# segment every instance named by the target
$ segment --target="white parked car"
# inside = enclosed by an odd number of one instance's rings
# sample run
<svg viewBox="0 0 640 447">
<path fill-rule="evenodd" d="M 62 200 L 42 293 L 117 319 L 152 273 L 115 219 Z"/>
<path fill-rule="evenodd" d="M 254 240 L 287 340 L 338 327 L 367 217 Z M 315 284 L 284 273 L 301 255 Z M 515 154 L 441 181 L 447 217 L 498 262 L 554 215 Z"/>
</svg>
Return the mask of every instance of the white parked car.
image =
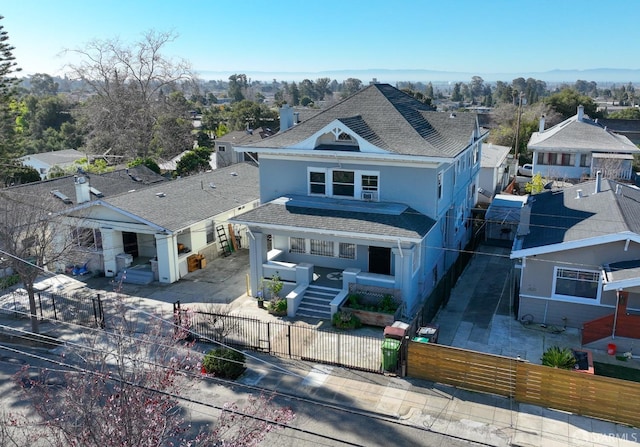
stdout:
<svg viewBox="0 0 640 447">
<path fill-rule="evenodd" d="M 525 165 L 519 167 L 518 170 L 518 175 L 532 177 L 533 175 L 533 165 L 531 164 L 523 164 Z"/>
</svg>

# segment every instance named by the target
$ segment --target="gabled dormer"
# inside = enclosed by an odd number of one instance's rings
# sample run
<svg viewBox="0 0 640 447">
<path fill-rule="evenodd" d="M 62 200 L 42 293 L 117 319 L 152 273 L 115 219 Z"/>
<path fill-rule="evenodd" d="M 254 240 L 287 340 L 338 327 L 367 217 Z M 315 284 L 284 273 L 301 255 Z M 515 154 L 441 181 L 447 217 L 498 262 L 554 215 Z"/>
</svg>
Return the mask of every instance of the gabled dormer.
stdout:
<svg viewBox="0 0 640 447">
<path fill-rule="evenodd" d="M 389 153 L 371 142 L 376 142 L 376 136 L 360 115 L 355 117 L 334 119 L 334 120 L 299 143 L 294 146 L 299 149 L 307 149 L 317 151 L 336 151 L 351 152 L 374 153 Z"/>
</svg>

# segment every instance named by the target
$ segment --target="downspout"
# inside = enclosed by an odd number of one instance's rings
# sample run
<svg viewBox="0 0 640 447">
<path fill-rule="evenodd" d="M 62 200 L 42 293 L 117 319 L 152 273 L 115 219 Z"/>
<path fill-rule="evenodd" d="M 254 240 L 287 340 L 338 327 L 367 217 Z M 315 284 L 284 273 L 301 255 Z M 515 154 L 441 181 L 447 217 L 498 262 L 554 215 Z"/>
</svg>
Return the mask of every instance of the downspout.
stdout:
<svg viewBox="0 0 640 447">
<path fill-rule="evenodd" d="M 614 316 L 613 326 L 612 331 L 612 336 L 611 334 L 612 339 L 615 339 L 615 335 L 617 322 L 618 311 L 619 309 L 620 295 L 621 289 L 616 290 L 616 304 Z"/>
<path fill-rule="evenodd" d="M 400 253 L 400 255 L 403 259 L 404 257 L 404 255 L 402 249 L 400 240 L 398 239 L 397 241 L 398 249 Z"/>
</svg>

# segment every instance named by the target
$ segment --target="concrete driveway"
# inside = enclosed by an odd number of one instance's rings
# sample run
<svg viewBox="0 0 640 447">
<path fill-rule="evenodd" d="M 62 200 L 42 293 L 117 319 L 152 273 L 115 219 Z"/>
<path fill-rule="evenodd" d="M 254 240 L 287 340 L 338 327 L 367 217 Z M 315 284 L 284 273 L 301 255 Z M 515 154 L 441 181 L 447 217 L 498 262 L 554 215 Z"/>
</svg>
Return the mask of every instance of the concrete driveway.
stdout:
<svg viewBox="0 0 640 447">
<path fill-rule="evenodd" d="M 461 348 L 522 359 L 539 364 L 544 351 L 554 345 L 571 348 L 581 348 L 581 334 L 579 329 L 550 326 L 544 327 L 538 324 L 523 324 L 514 317 L 513 275 L 517 274 L 509 257 L 510 250 L 506 248 L 482 244 L 477 250 L 453 289 L 448 303 L 439 311 L 434 320 L 440 327 L 439 343 Z M 607 354 L 605 342 L 586 346 L 592 350 L 594 361 L 605 363 L 619 363 L 616 357 Z M 640 368 L 640 359 L 631 359 L 622 366 Z"/>
</svg>

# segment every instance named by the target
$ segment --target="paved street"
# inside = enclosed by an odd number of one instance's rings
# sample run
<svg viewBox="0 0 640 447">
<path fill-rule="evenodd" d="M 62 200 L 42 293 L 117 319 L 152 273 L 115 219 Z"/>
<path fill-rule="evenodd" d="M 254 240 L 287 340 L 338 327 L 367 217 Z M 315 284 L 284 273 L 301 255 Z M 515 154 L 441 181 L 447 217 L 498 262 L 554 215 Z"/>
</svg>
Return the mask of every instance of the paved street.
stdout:
<svg viewBox="0 0 640 447">
<path fill-rule="evenodd" d="M 226 401 L 244 401 L 248 386 L 278 393 L 281 402 L 294 408 L 298 416 L 292 425 L 302 431 L 287 430 L 270 435 L 267 445 L 416 445 L 437 446 L 478 444 L 496 446 L 636 446 L 640 438 L 638 430 L 621 425 L 524 404 L 496 396 L 471 392 L 440 384 L 362 372 L 251 353 L 248 368 L 239 385 L 227 386 L 208 378 L 196 396 L 200 401 L 220 404 Z M 456 286 L 446 307 L 437 317 L 442 329 L 441 341 L 445 344 L 499 353 L 510 352 L 534 360 L 542 348 L 556 335 L 524 327 L 508 315 L 504 298 L 508 289 L 502 264 L 506 259 L 497 247 L 483 248 L 485 252 L 474 257 Z M 204 277 L 193 277 L 168 286 L 124 286 L 123 293 L 132 295 L 124 301 L 142 310 L 162 304 L 169 308 L 175 300 L 191 303 L 205 301 L 211 297 L 221 303 L 227 302 L 231 294 L 239 293 L 231 303 L 235 311 L 270 318 L 245 292 L 239 277 L 245 277 L 244 267 L 237 258 L 216 260 L 198 274 Z M 79 337 L 78 330 L 64 325 L 45 323 L 42 330 L 63 340 L 73 341 Z M 13 327 L 28 327 L 28 320 L 16 320 L 4 313 L 0 320 L 6 331 Z M 224 297 L 214 291 L 227 280 L 230 284 Z M 110 283 L 103 277 L 88 282 L 101 282 L 108 291 Z M 483 306 L 494 308 L 494 315 L 476 308 Z M 480 293 L 491 295 L 491 301 L 478 299 Z M 304 431 L 322 433 L 322 438 Z M 3 399 L 12 394 L 5 391 Z M 497 279 L 493 284 L 487 279 Z M 564 335 L 573 336 L 568 330 Z"/>
</svg>

